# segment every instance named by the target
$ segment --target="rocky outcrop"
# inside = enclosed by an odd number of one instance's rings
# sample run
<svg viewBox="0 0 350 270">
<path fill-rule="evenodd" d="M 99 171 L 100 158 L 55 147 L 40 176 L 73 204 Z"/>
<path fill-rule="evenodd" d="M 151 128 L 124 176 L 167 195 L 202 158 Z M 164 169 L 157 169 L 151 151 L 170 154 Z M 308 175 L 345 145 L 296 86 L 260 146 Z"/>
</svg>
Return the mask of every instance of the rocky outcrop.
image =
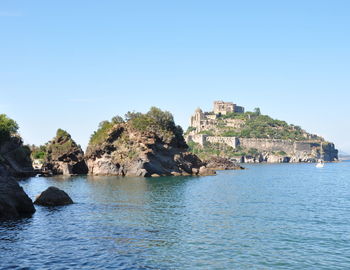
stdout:
<svg viewBox="0 0 350 270">
<path fill-rule="evenodd" d="M 88 168 L 84 159 L 84 153 L 79 145 L 77 145 L 70 135 L 66 131 L 59 129 L 57 132 L 56 136 L 52 141 L 47 144 L 46 149 L 46 154 L 45 161 L 42 167 L 43 174 L 48 175 L 67 175 L 88 174 Z"/>
<path fill-rule="evenodd" d="M 26 194 L 23 189 L 14 178 L 8 177 L 0 177 L 0 219 L 17 218 L 24 216 L 32 215 L 35 211 L 32 200 Z"/>
<path fill-rule="evenodd" d="M 219 157 L 214 157 L 212 158 L 206 162 L 206 166 L 214 170 L 243 170 L 246 169 L 231 160 L 227 158 Z"/>
<path fill-rule="evenodd" d="M 30 156 L 30 149 L 23 145 L 22 139 L 18 136 L 11 136 L 10 138 L 0 143 L 0 176 L 28 177 L 35 175 Z"/>
<path fill-rule="evenodd" d="M 119 123 L 111 126 L 101 142 L 97 143 L 90 142 L 86 152 L 86 159 L 90 174 L 95 175 L 139 176 L 144 177 L 191 175 L 214 175 L 215 171 L 207 168 L 203 162 L 194 154 L 187 152 L 187 146 L 181 133 L 176 134 L 171 131 L 167 131 L 157 132 L 155 128 L 153 131 L 140 131 L 140 129 L 134 127 L 129 123 Z"/>
<path fill-rule="evenodd" d="M 49 187 L 37 197 L 34 203 L 35 204 L 45 206 L 61 206 L 66 205 L 73 204 L 73 201 L 66 192 L 57 188 L 58 187 Z"/>
</svg>

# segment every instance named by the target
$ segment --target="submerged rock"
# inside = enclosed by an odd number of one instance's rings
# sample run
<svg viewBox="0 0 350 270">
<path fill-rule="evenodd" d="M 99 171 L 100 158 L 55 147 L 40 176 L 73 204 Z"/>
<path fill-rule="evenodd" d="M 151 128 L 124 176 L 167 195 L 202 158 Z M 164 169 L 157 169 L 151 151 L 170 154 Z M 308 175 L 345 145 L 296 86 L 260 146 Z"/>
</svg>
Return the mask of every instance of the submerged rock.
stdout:
<svg viewBox="0 0 350 270">
<path fill-rule="evenodd" d="M 77 145 L 70 135 L 66 131 L 59 129 L 57 132 L 56 137 L 50 142 L 48 144 L 46 148 L 47 150 L 45 161 L 42 167 L 43 173 L 49 175 L 65 175 L 84 174 L 88 174 L 88 168 L 84 159 L 84 153 L 79 145 Z"/>
<path fill-rule="evenodd" d="M 23 189 L 14 178 L 8 177 L 0 177 L 0 219 L 17 218 L 23 216 L 27 216 L 33 214 L 35 211 L 35 209 L 32 201 L 24 191 Z"/>
<path fill-rule="evenodd" d="M 50 187 L 47 189 L 38 196 L 35 201 L 34 204 L 45 206 L 60 206 L 72 204 L 74 203 L 67 193 L 62 190 L 61 190 L 56 187 Z"/>
</svg>

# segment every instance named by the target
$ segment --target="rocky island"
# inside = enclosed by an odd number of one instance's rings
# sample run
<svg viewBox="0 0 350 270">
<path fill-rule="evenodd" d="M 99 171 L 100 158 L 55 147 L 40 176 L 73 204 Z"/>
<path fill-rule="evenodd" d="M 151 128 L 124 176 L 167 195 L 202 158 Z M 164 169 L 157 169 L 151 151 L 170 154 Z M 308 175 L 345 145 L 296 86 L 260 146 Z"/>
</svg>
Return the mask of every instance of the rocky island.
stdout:
<svg viewBox="0 0 350 270">
<path fill-rule="evenodd" d="M 316 162 L 320 159 L 330 162 L 338 160 L 338 150 L 336 150 L 334 144 L 317 135 L 311 134 L 302 129 L 298 126 L 288 124 L 284 121 L 274 119 L 266 115 L 262 115 L 258 107 L 252 112 L 245 112 L 244 107 L 235 104 L 231 102 L 215 101 L 213 111 L 209 112 L 204 112 L 198 108 L 195 112 L 190 121 L 190 126 L 185 134 L 186 140 L 190 147 L 190 150 L 204 160 L 219 156 L 224 157 L 236 162 L 243 163 L 255 163 L 266 162 L 270 163 L 307 162 Z"/>
<path fill-rule="evenodd" d="M 84 153 L 80 146 L 72 139 L 70 134 L 66 130 L 58 129 L 54 138 L 44 146 L 43 159 L 42 173 L 46 175 L 71 175 L 88 174 L 88 168 L 84 159 Z"/>
<path fill-rule="evenodd" d="M 91 137 L 86 153 L 85 157 L 89 170 L 89 174 L 96 175 L 139 176 L 146 177 L 192 175 L 212 175 L 216 172 L 208 168 L 205 165 L 195 154 L 188 152 L 188 147 L 183 136 L 183 129 L 179 126 L 175 125 L 173 117 L 171 113 L 152 107 L 146 114 L 131 112 L 127 113 L 124 119 L 118 116 L 109 121 L 100 122 L 99 128 Z"/>
</svg>

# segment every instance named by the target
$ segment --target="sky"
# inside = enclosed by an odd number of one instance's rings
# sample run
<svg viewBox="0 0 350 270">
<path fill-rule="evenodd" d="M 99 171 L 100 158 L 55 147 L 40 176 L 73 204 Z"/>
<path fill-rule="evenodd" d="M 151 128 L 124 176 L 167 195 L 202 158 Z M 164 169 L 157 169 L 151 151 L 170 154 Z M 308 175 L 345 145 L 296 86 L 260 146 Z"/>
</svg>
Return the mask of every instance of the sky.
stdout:
<svg viewBox="0 0 350 270">
<path fill-rule="evenodd" d="M 62 128 L 70 132 L 74 140 L 85 148 L 91 135 L 100 122 L 133 110 L 145 112 L 153 105 L 172 112 L 176 122 L 186 129 L 191 115 L 197 107 L 210 112 L 214 100 L 231 101 L 250 110 L 259 107 L 264 114 L 301 126 L 309 132 L 318 134 L 335 143 L 338 149 L 350 153 L 350 1 L 331 0 L 285 1 L 222 1 L 189 0 L 163 1 L 143 0 L 119 1 L 115 0 L 93 1 L 83 0 L 38 1 L 0 0 L 0 113 L 4 113 L 18 122 L 25 143 L 42 144 L 52 139 L 57 129 Z"/>
</svg>

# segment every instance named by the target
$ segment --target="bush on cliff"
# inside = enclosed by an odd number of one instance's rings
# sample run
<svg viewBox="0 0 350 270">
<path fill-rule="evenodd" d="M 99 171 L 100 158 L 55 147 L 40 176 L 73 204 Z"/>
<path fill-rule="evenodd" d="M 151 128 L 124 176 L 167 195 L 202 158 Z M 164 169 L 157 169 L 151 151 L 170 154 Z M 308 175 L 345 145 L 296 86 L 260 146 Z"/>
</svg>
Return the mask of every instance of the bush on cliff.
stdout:
<svg viewBox="0 0 350 270">
<path fill-rule="evenodd" d="M 297 141 L 306 139 L 304 136 L 305 132 L 299 126 L 291 125 L 284 121 L 274 119 L 267 115 L 262 115 L 259 108 L 256 108 L 254 112 L 236 113 L 229 113 L 225 115 L 219 115 L 219 120 L 217 126 L 220 132 L 215 132 L 218 136 L 233 137 L 258 138 L 274 139 L 297 140 Z M 241 128 L 237 129 L 228 127 L 224 121 L 227 119 L 235 119 L 244 120 L 244 124 Z"/>
<path fill-rule="evenodd" d="M 125 116 L 125 120 L 119 116 L 113 117 L 111 121 L 104 121 L 99 124 L 98 130 L 93 133 L 90 139 L 89 145 L 97 145 L 103 143 L 107 138 L 109 133 L 116 124 L 126 123 L 132 128 L 139 131 L 144 132 L 154 132 L 163 137 L 174 137 L 176 140 L 183 141 L 183 131 L 180 126 L 176 126 L 174 120 L 173 116 L 170 112 L 166 111 L 162 111 L 161 109 L 155 107 L 151 107 L 149 111 L 145 114 L 138 112 L 128 112 Z"/>
<path fill-rule="evenodd" d="M 18 124 L 13 120 L 9 118 L 4 114 L 0 114 L 0 143 L 5 141 L 9 139 L 12 135 L 16 134 L 18 130 Z"/>
<path fill-rule="evenodd" d="M 48 158 L 57 157 L 65 154 L 71 151 L 71 149 L 78 147 L 80 148 L 72 139 L 70 134 L 66 131 L 61 129 L 57 129 L 56 136 L 52 142 L 48 144 L 46 148 L 47 152 L 46 153 L 46 158 Z"/>
<path fill-rule="evenodd" d="M 30 147 L 31 153 L 31 157 L 34 161 L 34 159 L 45 160 L 46 154 L 46 152 L 47 150 L 45 145 L 38 146 L 32 145 Z"/>
</svg>

